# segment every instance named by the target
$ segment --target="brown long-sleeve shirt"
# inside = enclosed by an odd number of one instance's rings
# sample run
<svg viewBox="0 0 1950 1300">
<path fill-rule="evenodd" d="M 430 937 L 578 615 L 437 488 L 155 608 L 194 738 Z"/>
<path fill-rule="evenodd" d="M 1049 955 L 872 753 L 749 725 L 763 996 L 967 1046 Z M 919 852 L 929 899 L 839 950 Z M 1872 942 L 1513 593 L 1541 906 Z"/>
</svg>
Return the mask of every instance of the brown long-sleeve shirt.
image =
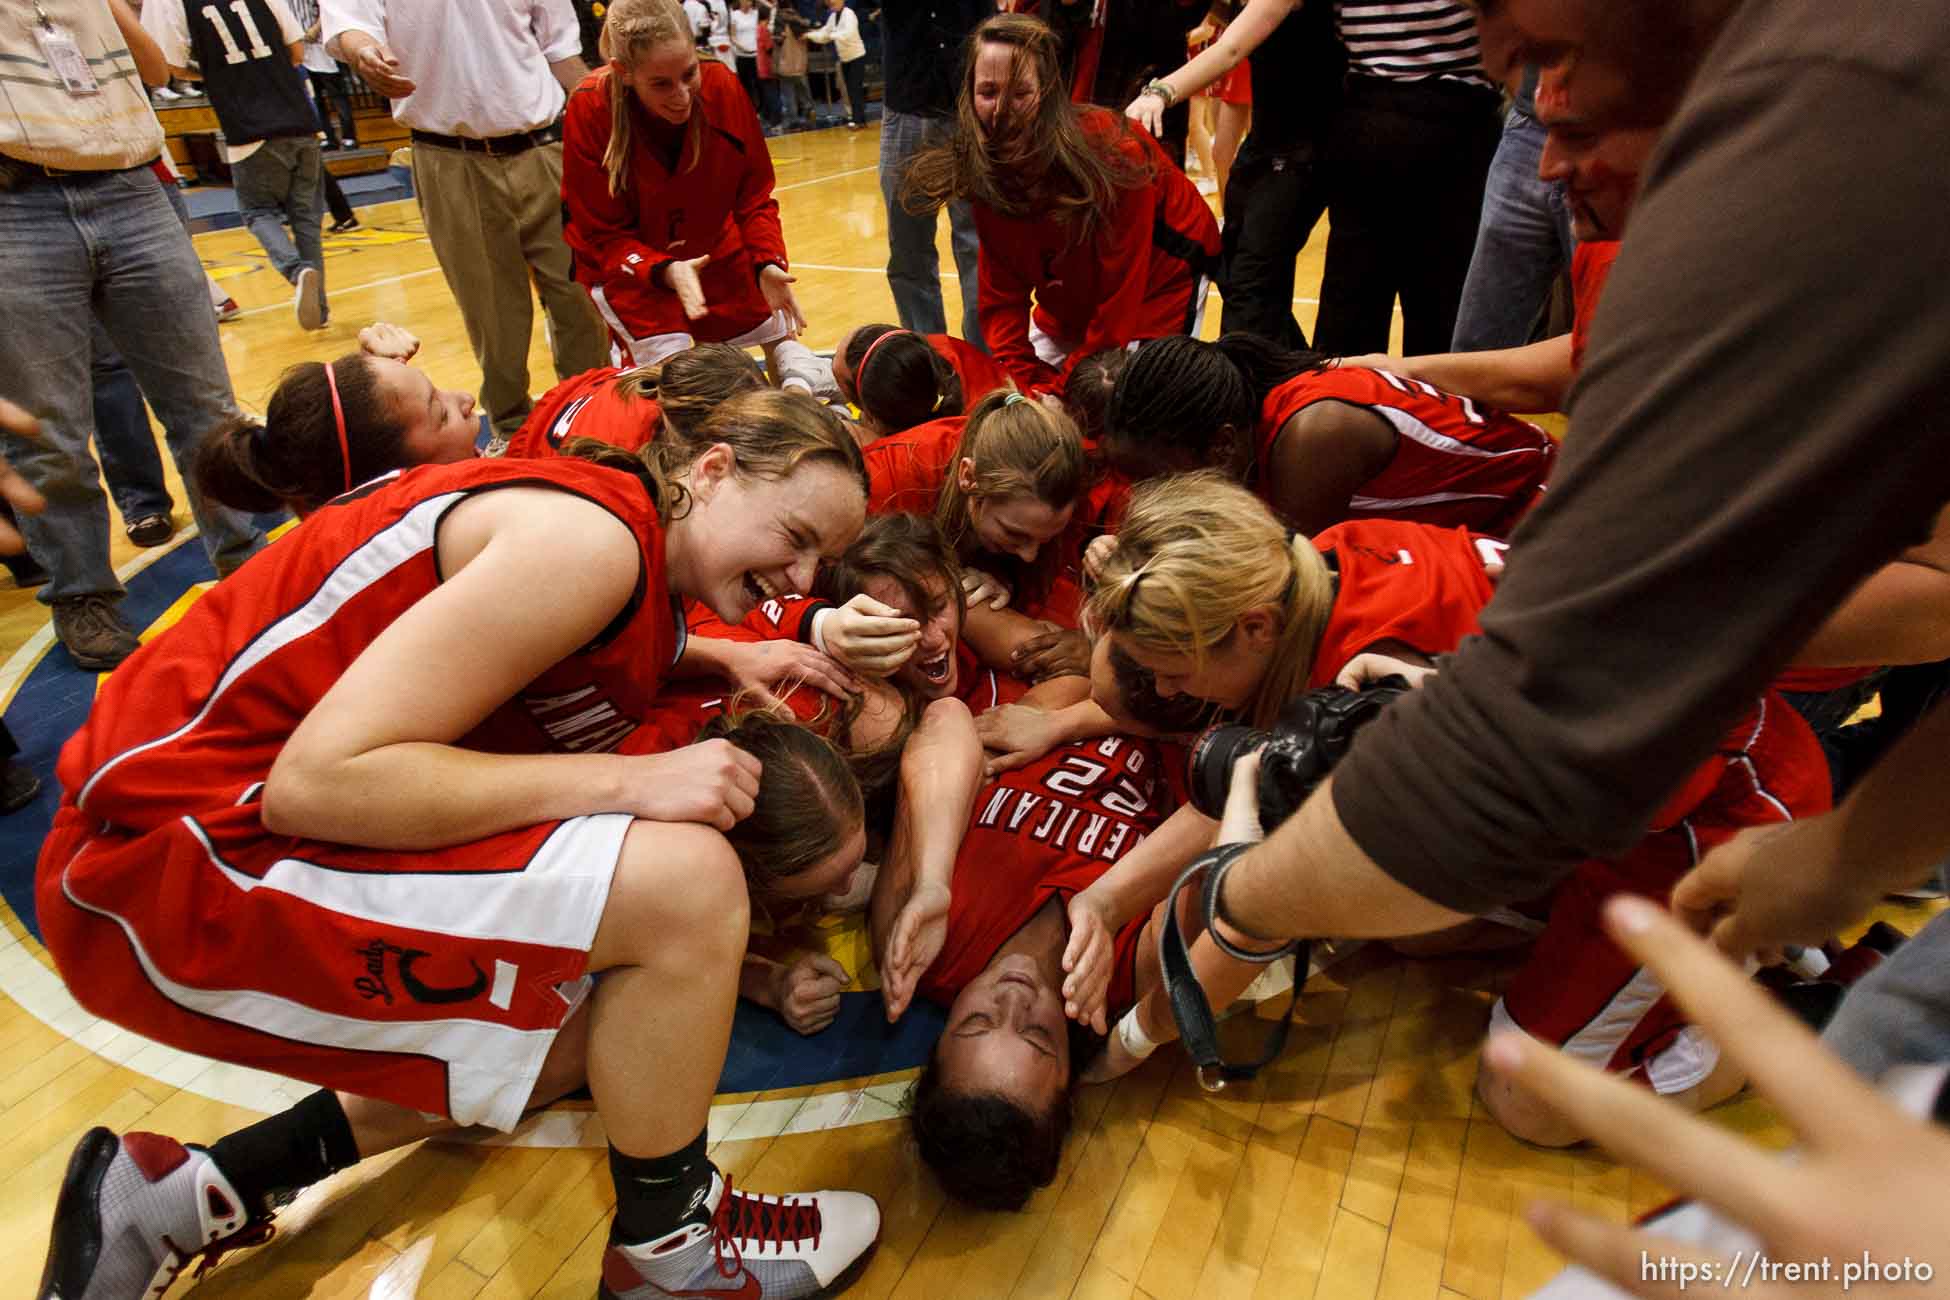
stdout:
<svg viewBox="0 0 1950 1300">
<path fill-rule="evenodd" d="M 1371 725 L 1336 774 L 1334 804 L 1352 836 L 1392 877 L 1430 899 L 1465 911 L 1540 893 L 1578 859 L 1628 848 L 1662 800 L 1857 581 L 1922 535 L 1950 495 L 1950 3 L 1877 5 L 1872 21 L 1851 20 L 1826 0 L 1747 0 L 1721 33 L 1654 158 L 1596 321 L 1587 365 L 1572 395 L 1566 450 L 1545 499 L 1520 530 L 1482 629 L 1429 685 Z"/>
</svg>

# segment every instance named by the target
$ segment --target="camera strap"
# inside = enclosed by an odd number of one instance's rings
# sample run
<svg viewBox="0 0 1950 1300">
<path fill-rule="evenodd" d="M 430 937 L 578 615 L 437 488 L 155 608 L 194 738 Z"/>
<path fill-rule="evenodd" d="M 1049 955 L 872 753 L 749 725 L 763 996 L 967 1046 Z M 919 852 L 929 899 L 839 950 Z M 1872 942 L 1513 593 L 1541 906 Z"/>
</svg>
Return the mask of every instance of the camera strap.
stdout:
<svg viewBox="0 0 1950 1300">
<path fill-rule="evenodd" d="M 1211 849 L 1194 860 L 1176 881 L 1167 898 L 1159 940 L 1162 978 L 1184 1048 L 1197 1068 L 1199 1084 L 1208 1092 L 1222 1091 L 1230 1082 L 1247 1082 L 1284 1051 L 1305 978 L 1309 952 L 1306 941 L 1292 941 L 1273 951 L 1253 952 L 1229 942 L 1217 928 L 1217 902 L 1222 878 L 1251 844 L 1235 843 Z M 1183 891 L 1197 881 L 1201 882 L 1201 908 L 1209 937 L 1229 957 L 1255 964 L 1270 964 L 1292 954 L 1296 961 L 1293 997 L 1287 1012 L 1269 1032 L 1262 1051 L 1252 1060 L 1229 1062 L 1223 1058 L 1218 1040 L 1216 1017 L 1193 968 L 1189 949 L 1178 921 L 1178 900 Z"/>
</svg>

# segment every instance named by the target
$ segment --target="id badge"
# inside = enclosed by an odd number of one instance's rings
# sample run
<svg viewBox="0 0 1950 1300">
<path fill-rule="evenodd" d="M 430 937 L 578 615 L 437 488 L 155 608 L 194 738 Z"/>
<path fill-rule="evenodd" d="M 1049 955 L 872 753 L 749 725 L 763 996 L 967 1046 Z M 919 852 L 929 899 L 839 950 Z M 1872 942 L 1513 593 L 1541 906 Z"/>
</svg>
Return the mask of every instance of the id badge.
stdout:
<svg viewBox="0 0 1950 1300">
<path fill-rule="evenodd" d="M 100 93 L 100 86 L 87 60 L 81 52 L 73 36 L 67 30 L 44 20 L 34 27 L 35 36 L 48 66 L 61 80 L 71 97 L 92 96 Z"/>
</svg>

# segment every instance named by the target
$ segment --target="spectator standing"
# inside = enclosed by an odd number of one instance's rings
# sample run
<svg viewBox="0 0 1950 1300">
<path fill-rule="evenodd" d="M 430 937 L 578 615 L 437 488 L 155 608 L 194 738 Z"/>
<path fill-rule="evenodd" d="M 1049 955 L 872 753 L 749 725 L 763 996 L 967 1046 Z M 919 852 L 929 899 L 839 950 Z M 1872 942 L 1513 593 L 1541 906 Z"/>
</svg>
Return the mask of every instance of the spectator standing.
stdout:
<svg viewBox="0 0 1950 1300">
<path fill-rule="evenodd" d="M 604 364 L 609 352 L 604 330 L 585 292 L 575 282 L 561 227 L 561 113 L 568 92 L 588 70 L 581 57 L 579 28 L 569 0 L 324 0 L 326 45 L 351 64 L 370 87 L 393 98 L 393 115 L 412 130 L 414 182 L 428 236 L 462 316 L 483 375 L 479 398 L 501 447 L 530 411 L 528 359 L 536 293 L 540 293 L 558 380 Z"/>
<path fill-rule="evenodd" d="M 284 0 L 236 0 L 228 6 L 194 5 L 193 0 L 148 0 L 142 20 L 177 77 L 200 78 L 222 128 L 240 214 L 279 274 L 294 286 L 294 309 L 302 329 L 321 330 L 330 315 L 325 295 L 321 232 L 322 164 L 317 132 L 318 120 L 299 69 L 303 59 L 304 32 Z"/>
<path fill-rule="evenodd" d="M 1340 1 L 1335 7 L 1337 30 L 1350 60 L 1343 98 L 1328 137 L 1332 222 L 1315 341 L 1321 350 L 1340 355 L 1387 351 L 1394 301 L 1401 298 L 1407 352 L 1438 351 L 1449 344 L 1475 240 L 1488 168 L 1497 146 L 1499 96 L 1482 72 L 1473 13 L 1462 3 Z"/>
<path fill-rule="evenodd" d="M 734 58 L 734 69 L 755 111 L 762 109 L 758 80 L 758 35 L 761 17 L 753 0 L 735 0 L 735 6 L 728 15 L 730 36 Z"/>
<path fill-rule="evenodd" d="M 865 46 L 860 34 L 857 14 L 842 0 L 825 0 L 829 11 L 824 26 L 806 33 L 806 40 L 824 44 L 831 43 L 839 62 L 848 104 L 849 117 L 847 125 L 850 130 L 862 130 L 865 125 Z"/>
<path fill-rule="evenodd" d="M 239 418 L 198 258 L 150 169 L 162 149 L 162 134 L 142 86 L 165 83 L 168 63 L 123 0 L 41 0 L 35 21 L 0 23 L 0 56 L 20 70 L 0 111 L 0 316 L 33 327 L 0 329 L 0 388 L 40 418 L 39 439 L 0 436 L 0 450 L 48 502 L 43 513 L 22 518 L 21 529 L 51 577 L 38 598 L 52 607 L 55 632 L 78 667 L 110 669 L 137 648 L 137 639 L 115 610 L 123 591 L 110 566 L 106 502 L 87 440 L 95 422 L 89 397 L 93 322 L 99 320 L 148 397 L 180 469 L 188 467 L 204 437 Z M 246 516 L 205 504 L 192 485 L 188 495 L 207 553 L 221 576 L 241 564 L 264 540 Z M 101 51 L 94 63 L 68 55 L 69 50 Z"/>
<path fill-rule="evenodd" d="M 889 248 L 888 281 L 902 327 L 919 334 L 947 333 L 936 243 L 937 214 L 914 215 L 899 200 L 911 159 L 923 149 L 939 143 L 950 133 L 968 39 L 980 22 L 996 12 L 995 0 L 916 0 L 882 8 L 885 86 L 878 172 L 887 216 Z M 977 313 L 978 245 L 973 212 L 966 198 L 946 204 L 962 302 L 961 337 L 980 345 L 981 335 Z"/>
<path fill-rule="evenodd" d="M 318 117 L 326 138 L 326 151 L 357 147 L 356 125 L 342 67 L 324 47 L 318 0 L 291 0 L 292 9 L 304 31 L 305 44 L 303 69 L 312 89 Z M 334 127 L 333 108 L 337 115 L 337 128 Z"/>
<path fill-rule="evenodd" d="M 791 3 L 775 4 L 770 25 L 774 50 L 774 71 L 781 102 L 779 121 L 782 128 L 795 125 L 814 126 L 817 122 L 815 102 L 808 78 L 808 51 L 805 36 L 810 24 Z"/>
<path fill-rule="evenodd" d="M 1530 341 L 1533 324 L 1548 300 L 1553 283 L 1569 266 L 1576 247 L 1562 182 L 1540 179 L 1539 168 L 1547 129 L 1536 118 L 1537 69 L 1527 67 L 1510 108 L 1487 177 L 1475 247 L 1461 294 L 1451 351 L 1468 352 L 1519 347 Z"/>
</svg>

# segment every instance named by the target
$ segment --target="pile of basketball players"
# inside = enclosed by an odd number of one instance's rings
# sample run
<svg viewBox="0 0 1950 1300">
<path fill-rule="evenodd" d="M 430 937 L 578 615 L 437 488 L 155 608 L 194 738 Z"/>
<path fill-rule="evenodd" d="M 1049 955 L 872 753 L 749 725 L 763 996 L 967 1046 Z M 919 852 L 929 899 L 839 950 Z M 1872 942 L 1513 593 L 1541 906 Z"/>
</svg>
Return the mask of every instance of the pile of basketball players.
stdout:
<svg viewBox="0 0 1950 1300">
<path fill-rule="evenodd" d="M 268 1238 L 277 1209 L 304 1187 L 378 1152 L 464 1125 L 512 1129 L 527 1112 L 586 1086 L 605 1126 L 618 1202 L 598 1289 L 602 1297 L 836 1295 L 862 1272 L 880 1235 L 875 1201 L 850 1191 L 773 1194 L 734 1188 L 706 1155 L 706 1119 L 741 995 L 811 1035 L 831 1025 L 857 972 L 819 954 L 781 965 L 746 951 L 752 911 L 867 909 L 884 1014 L 898 1020 L 918 995 L 947 1008 L 946 1027 L 913 1092 L 912 1134 L 946 1189 L 976 1207 L 1015 1209 L 1056 1174 L 1076 1087 L 1124 1074 L 1177 1035 L 1161 978 L 1156 935 L 1170 883 L 1202 851 L 1260 835 L 1249 756 L 1218 822 L 1187 802 L 1186 741 L 1214 719 L 1266 725 L 1306 689 L 1437 671 L 1492 595 L 1509 532 L 1549 484 L 1556 444 L 1542 429 L 1417 376 L 1443 359 L 1336 359 L 1239 336 L 1195 338 L 1217 233 L 1208 205 L 1143 130 L 1062 97 L 1054 41 L 1037 19 L 1005 14 L 975 33 L 953 135 L 916 162 L 908 202 L 973 201 L 980 229 L 982 344 L 872 323 L 846 331 L 829 359 L 806 350 L 761 129 L 732 72 L 698 59 L 676 0 L 614 0 L 600 69 L 572 95 L 565 122 L 567 236 L 626 365 L 570 377 L 541 399 L 505 457 L 478 457 L 473 402 L 417 372 L 408 331 L 374 325 L 357 354 L 288 371 L 265 418 L 206 446 L 198 470 L 205 491 L 239 508 L 291 507 L 302 521 L 117 670 L 59 763 L 64 799 L 40 861 L 37 904 L 48 947 L 84 1007 L 171 1046 L 318 1084 L 307 1101 L 204 1147 L 98 1128 L 77 1146 L 57 1207 L 42 1296 L 92 1300 L 159 1294 L 182 1269 Z M 1742 1075 L 1599 925 L 1599 904 L 1621 890 L 1663 898 L 1703 851 L 1743 830 L 1826 808 L 1830 779 L 1814 734 L 1769 692 L 1622 858 L 1589 862 L 1548 898 L 1400 945 L 1415 954 L 1532 945 L 1492 1018 L 1697 1108 L 1737 1091 Z M 1483 1102 L 1518 1137 L 1561 1146 L 1583 1136 L 1565 1117 L 1485 1072 Z M 1230 1003 L 1259 971 L 1199 935 L 1191 957 L 1211 1002 Z M 1579 250 L 1580 306 L 1594 301 L 1607 261 L 1602 242 Z M 1585 223 L 1616 232 L 1631 194 L 1592 194 Z M 1511 360 L 1570 381 L 1574 346 Z"/>
</svg>

